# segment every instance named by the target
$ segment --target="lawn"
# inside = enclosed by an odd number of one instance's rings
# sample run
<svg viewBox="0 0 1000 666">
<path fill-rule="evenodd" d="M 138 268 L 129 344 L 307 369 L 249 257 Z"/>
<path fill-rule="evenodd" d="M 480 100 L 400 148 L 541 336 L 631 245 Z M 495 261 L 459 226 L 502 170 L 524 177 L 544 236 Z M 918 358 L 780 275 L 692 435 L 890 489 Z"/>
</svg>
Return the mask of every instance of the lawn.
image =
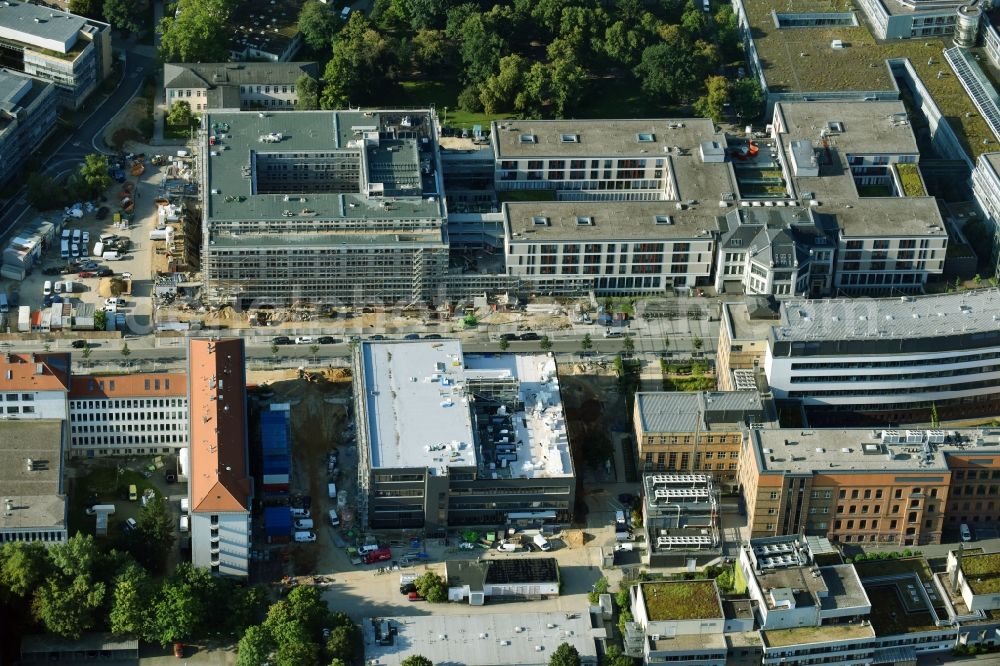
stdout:
<svg viewBox="0 0 1000 666">
<path fill-rule="evenodd" d="M 500 120 L 508 118 L 513 114 L 491 114 L 466 112 L 458 108 L 457 99 L 462 87 L 455 78 L 444 81 L 418 80 L 401 82 L 398 88 L 387 96 L 387 105 L 394 105 L 406 107 L 426 107 L 433 104 L 436 108 L 443 126 L 471 129 L 473 125 L 480 124 L 486 130 L 492 120 Z"/>
<path fill-rule="evenodd" d="M 122 493 L 127 493 L 129 485 L 136 484 L 139 498 L 147 488 L 152 488 L 153 484 L 139 472 L 125 468 L 124 462 L 108 459 L 106 465 L 91 470 L 84 476 L 77 480 L 75 490 L 70 496 L 69 517 L 69 534 L 81 531 L 92 533 L 95 519 L 85 514 L 86 507 L 93 503 L 106 504 L 116 504 L 120 508 L 128 504 L 138 507 L 140 503 L 121 499 Z M 115 524 L 116 519 L 124 520 L 119 511 L 110 521 Z M 116 472 L 119 464 L 124 470 L 120 473 Z M 91 499 L 91 493 L 96 494 L 96 502 Z"/>
<path fill-rule="evenodd" d="M 714 582 L 710 580 L 701 580 L 697 581 L 677 581 L 643 584 L 642 591 L 650 621 L 709 619 L 722 617 L 722 610 Z"/>
<path fill-rule="evenodd" d="M 171 124 L 165 121 L 164 124 L 164 139 L 188 139 L 192 138 L 192 129 L 198 126 L 196 122 L 188 126 Z"/>
<path fill-rule="evenodd" d="M 962 565 L 962 570 L 966 580 L 975 595 L 1000 593 L 1000 552 L 970 556 L 963 554 Z"/>
</svg>

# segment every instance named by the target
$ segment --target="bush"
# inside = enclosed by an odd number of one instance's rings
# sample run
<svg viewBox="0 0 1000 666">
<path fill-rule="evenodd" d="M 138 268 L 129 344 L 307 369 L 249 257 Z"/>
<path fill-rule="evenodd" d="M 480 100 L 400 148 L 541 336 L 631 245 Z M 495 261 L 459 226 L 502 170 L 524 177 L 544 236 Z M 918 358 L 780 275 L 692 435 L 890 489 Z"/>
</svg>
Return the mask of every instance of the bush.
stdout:
<svg viewBox="0 0 1000 666">
<path fill-rule="evenodd" d="M 603 577 L 595 583 L 592 591 L 588 593 L 588 600 L 593 604 L 598 604 L 600 595 L 608 592 L 609 588 L 609 583 L 606 577 Z"/>
</svg>

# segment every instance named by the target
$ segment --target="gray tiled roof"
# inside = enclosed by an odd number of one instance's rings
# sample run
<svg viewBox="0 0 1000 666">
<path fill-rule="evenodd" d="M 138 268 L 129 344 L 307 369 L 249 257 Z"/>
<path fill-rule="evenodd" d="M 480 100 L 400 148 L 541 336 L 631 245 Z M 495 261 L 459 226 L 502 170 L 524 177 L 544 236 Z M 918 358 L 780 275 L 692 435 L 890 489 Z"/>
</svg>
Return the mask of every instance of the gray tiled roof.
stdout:
<svg viewBox="0 0 1000 666">
<path fill-rule="evenodd" d="M 642 427 L 645 432 L 693 432 L 712 429 L 713 425 L 726 424 L 742 424 L 748 414 L 758 414 L 765 411 L 761 397 L 756 391 L 708 391 L 704 392 L 639 392 L 636 397 Z"/>
<path fill-rule="evenodd" d="M 314 78 L 318 78 L 318 65 L 314 62 L 242 62 L 240 63 L 168 63 L 164 65 L 164 79 L 166 88 L 211 88 L 228 85 L 292 85 L 303 74 L 307 74 Z"/>
</svg>

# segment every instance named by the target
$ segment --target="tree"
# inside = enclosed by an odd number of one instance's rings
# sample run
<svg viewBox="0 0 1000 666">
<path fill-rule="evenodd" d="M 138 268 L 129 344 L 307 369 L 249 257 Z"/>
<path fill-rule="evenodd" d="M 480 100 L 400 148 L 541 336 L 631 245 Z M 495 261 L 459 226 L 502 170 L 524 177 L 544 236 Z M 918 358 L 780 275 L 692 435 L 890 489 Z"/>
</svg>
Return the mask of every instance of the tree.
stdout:
<svg viewBox="0 0 1000 666">
<path fill-rule="evenodd" d="M 451 44 L 446 38 L 444 31 L 422 28 L 413 37 L 411 41 L 411 57 L 415 69 L 426 72 L 440 69 L 453 62 L 455 51 Z"/>
<path fill-rule="evenodd" d="M 373 29 L 362 12 L 354 12 L 334 42 L 332 57 L 325 68 L 324 77 L 326 84 L 321 100 L 323 108 L 334 109 L 371 100 L 386 79 L 392 64 L 391 59 L 392 52 L 386 38 Z"/>
<path fill-rule="evenodd" d="M 52 178 L 43 174 L 35 172 L 29 175 L 26 184 L 27 189 L 26 196 L 27 202 L 40 211 L 61 207 L 66 201 L 65 189 Z"/>
<path fill-rule="evenodd" d="M 330 4 L 321 3 L 317 0 L 308 0 L 302 7 L 298 20 L 298 28 L 306 45 L 315 52 L 323 52 L 331 47 L 333 38 L 337 32 L 342 22 Z"/>
<path fill-rule="evenodd" d="M 0 549 L 0 586 L 7 592 L 16 597 L 27 597 L 45 577 L 48 570 L 48 553 L 41 541 L 33 542 L 9 542 Z"/>
<path fill-rule="evenodd" d="M 125 360 L 131 353 L 130 347 L 129 349 L 127 342 L 124 342 L 120 350 L 120 353 Z"/>
<path fill-rule="evenodd" d="M 87 198 L 95 197 L 101 194 L 111 186 L 112 180 L 108 173 L 108 169 L 107 162 L 104 156 L 99 154 L 87 154 L 78 171 L 78 177 L 86 187 L 88 192 Z"/>
<path fill-rule="evenodd" d="M 274 648 L 273 638 L 268 630 L 262 625 L 249 626 L 237 646 L 236 666 L 259 666 L 267 661 Z"/>
<path fill-rule="evenodd" d="M 132 563 L 115 580 L 112 595 L 112 603 L 109 615 L 109 623 L 112 633 L 119 635 L 141 635 L 145 629 L 145 618 L 151 604 L 153 592 L 153 586 L 147 572 L 139 564 Z"/>
<path fill-rule="evenodd" d="M 103 14 L 106 20 L 116 29 L 129 33 L 139 32 L 142 28 L 142 19 L 141 4 L 132 0 L 104 0 L 103 7 Z"/>
<path fill-rule="evenodd" d="M 593 586 L 592 591 L 588 593 L 588 599 L 593 605 L 599 602 L 600 595 L 607 593 L 610 588 L 610 584 L 606 577 L 599 578 Z"/>
<path fill-rule="evenodd" d="M 551 340 L 548 335 L 542 335 L 539 344 L 541 350 L 546 351 L 550 351 L 553 345 Z"/>
<path fill-rule="evenodd" d="M 622 349 L 626 354 L 630 355 L 634 352 L 635 346 L 634 341 L 631 335 L 626 333 L 622 339 Z"/>
<path fill-rule="evenodd" d="M 710 76 L 706 82 L 707 92 L 695 102 L 694 109 L 698 115 L 710 118 L 715 122 L 720 122 L 725 110 L 725 105 L 729 103 L 730 91 L 728 79 L 722 76 Z"/>
<path fill-rule="evenodd" d="M 940 423 L 936 402 L 932 402 L 930 419 L 932 427 L 939 427 Z"/>
<path fill-rule="evenodd" d="M 314 363 L 315 363 L 317 359 L 316 358 L 318 352 L 320 348 L 318 345 L 314 344 L 309 346 L 309 350 L 313 357 Z"/>
<path fill-rule="evenodd" d="M 494 72 L 498 71 L 502 54 L 509 52 L 509 47 L 504 39 L 495 31 L 491 25 L 487 25 L 482 15 L 473 12 L 463 23 L 461 29 L 461 45 L 459 50 L 464 67 L 463 80 L 468 84 L 477 85 L 489 78 Z"/>
<path fill-rule="evenodd" d="M 576 648 L 567 643 L 563 643 L 556 648 L 549 661 L 549 666 L 580 666 L 581 662 L 580 656 Z"/>
<path fill-rule="evenodd" d="M 699 68 L 690 43 L 679 31 L 676 26 L 670 26 L 664 31 L 663 40 L 644 49 L 640 63 L 635 69 L 635 74 L 641 81 L 641 87 L 648 96 L 662 103 L 679 101 L 688 97 L 697 89 L 699 82 Z"/>
<path fill-rule="evenodd" d="M 69 0 L 68 8 L 71 13 L 97 19 L 103 19 L 102 10 L 102 5 L 101 0 Z"/>
<path fill-rule="evenodd" d="M 104 331 L 106 327 L 106 322 L 107 316 L 105 312 L 101 310 L 96 311 L 94 316 L 95 330 Z"/>
<path fill-rule="evenodd" d="M 447 600 L 447 587 L 445 582 L 441 576 L 432 571 L 428 571 L 413 582 L 419 595 L 427 599 L 427 601 L 434 603 L 440 603 Z"/>
<path fill-rule="evenodd" d="M 319 99 L 320 91 L 318 82 L 311 76 L 307 74 L 302 74 L 296 81 L 295 88 L 297 95 L 295 106 L 296 110 L 315 110 L 319 108 Z"/>
<path fill-rule="evenodd" d="M 581 340 L 581 348 L 584 352 L 590 350 L 593 346 L 592 338 L 590 333 L 586 333 Z"/>
<path fill-rule="evenodd" d="M 501 336 L 499 343 L 500 351 L 507 351 L 510 345 L 508 339 L 505 337 Z"/>
<path fill-rule="evenodd" d="M 587 73 L 575 60 L 569 57 L 560 57 L 552 61 L 549 65 L 549 80 L 550 84 L 549 91 L 556 116 L 561 118 L 566 116 L 580 101 L 584 95 L 587 78 Z"/>
<path fill-rule="evenodd" d="M 433 662 L 429 659 L 421 655 L 410 655 L 401 661 L 401 666 L 433 666 Z"/>
<path fill-rule="evenodd" d="M 97 611 L 101 608 L 106 594 L 106 587 L 103 583 L 94 581 L 90 575 L 81 574 L 74 576 L 55 575 L 46 579 L 36 591 L 32 605 L 32 612 L 36 620 L 42 623 L 46 630 L 59 636 L 72 639 L 79 639 L 84 632 L 96 627 L 98 623 Z"/>
<path fill-rule="evenodd" d="M 746 121 L 751 122 L 759 117 L 763 110 L 764 98 L 762 90 L 756 78 L 743 78 L 737 80 L 730 85 L 730 101 L 733 112 Z"/>
<path fill-rule="evenodd" d="M 451 0 L 406 0 L 407 12 L 412 30 L 418 31 L 430 28 L 442 28 L 446 21 L 448 11 L 452 4 Z"/>
<path fill-rule="evenodd" d="M 174 16 L 167 16 L 162 19 L 159 28 L 162 36 L 160 43 L 160 59 L 165 62 L 222 62 L 228 60 L 228 40 L 231 33 L 224 27 L 237 0 L 178 0 L 178 13 Z"/>
<path fill-rule="evenodd" d="M 174 524 L 174 518 L 167 508 L 166 503 L 161 496 L 156 495 L 147 502 L 146 506 L 141 509 L 137 520 L 138 526 L 138 533 L 133 541 L 137 544 L 136 559 L 150 571 L 159 572 L 165 568 L 167 555 L 172 547 L 175 539 Z"/>
<path fill-rule="evenodd" d="M 217 610 L 209 607 L 206 601 L 216 583 L 207 569 L 197 568 L 186 562 L 182 562 L 162 584 L 150 608 L 149 618 L 143 638 L 151 642 L 157 642 L 164 646 L 176 641 L 189 639 L 198 635 L 211 625 L 208 617 Z"/>
<path fill-rule="evenodd" d="M 606 649 L 604 665 L 607 666 L 635 666 L 636 660 L 624 654 L 617 645 L 611 645 Z"/>
<path fill-rule="evenodd" d="M 272 357 L 276 360 L 279 351 L 279 347 L 276 343 L 272 343 L 270 350 Z"/>
<path fill-rule="evenodd" d="M 193 116 L 189 102 L 181 100 L 175 100 L 171 106 L 166 119 L 168 124 L 177 127 L 182 127 L 187 128 L 192 124 Z"/>
<path fill-rule="evenodd" d="M 700 350 L 703 345 L 703 340 L 699 337 L 696 336 L 692 338 L 692 345 L 695 350 Z"/>
<path fill-rule="evenodd" d="M 86 344 L 83 349 L 82 353 L 83 359 L 84 357 L 85 362 L 89 362 L 90 357 L 92 354 L 92 349 L 90 344 Z"/>
<path fill-rule="evenodd" d="M 513 108 L 516 97 L 523 86 L 523 78 L 527 68 L 525 60 L 519 55 L 513 54 L 500 59 L 499 71 L 491 76 L 481 84 L 479 96 L 484 112 L 491 115 Z"/>
<path fill-rule="evenodd" d="M 351 663 L 355 655 L 357 640 L 357 633 L 352 626 L 338 626 L 331 631 L 325 647 L 328 654 L 333 658 L 341 659 L 346 663 Z"/>
</svg>

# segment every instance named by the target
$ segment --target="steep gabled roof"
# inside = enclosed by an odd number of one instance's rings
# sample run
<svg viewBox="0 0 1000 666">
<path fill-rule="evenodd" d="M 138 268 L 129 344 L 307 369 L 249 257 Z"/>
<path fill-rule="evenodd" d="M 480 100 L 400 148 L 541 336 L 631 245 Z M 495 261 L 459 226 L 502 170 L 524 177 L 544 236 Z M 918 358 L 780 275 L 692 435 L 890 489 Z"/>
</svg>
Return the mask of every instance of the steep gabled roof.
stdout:
<svg viewBox="0 0 1000 666">
<path fill-rule="evenodd" d="M 70 386 L 70 354 L 60 353 L 50 354 L 0 354 L 0 391 L 68 391 Z"/>
<path fill-rule="evenodd" d="M 247 442 L 244 344 L 241 339 L 214 340 L 210 339 L 192 339 L 189 344 L 188 377 L 191 472 L 190 482 L 191 510 L 196 513 L 249 512 L 252 490 L 247 461 Z"/>
</svg>

